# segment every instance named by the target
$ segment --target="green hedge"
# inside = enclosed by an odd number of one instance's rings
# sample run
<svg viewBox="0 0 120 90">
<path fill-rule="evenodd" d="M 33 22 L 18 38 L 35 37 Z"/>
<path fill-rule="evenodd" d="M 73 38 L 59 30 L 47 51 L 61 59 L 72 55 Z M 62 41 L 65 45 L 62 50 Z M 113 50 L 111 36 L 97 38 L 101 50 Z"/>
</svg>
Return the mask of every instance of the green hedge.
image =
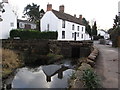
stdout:
<svg viewBox="0 0 120 90">
<path fill-rule="evenodd" d="M 51 31 L 47 32 L 42 32 L 34 30 L 28 30 L 18 29 L 14 29 L 16 30 L 11 30 L 10 33 L 10 38 L 19 37 L 21 38 L 19 39 L 57 39 L 58 33 L 56 32 Z"/>
</svg>

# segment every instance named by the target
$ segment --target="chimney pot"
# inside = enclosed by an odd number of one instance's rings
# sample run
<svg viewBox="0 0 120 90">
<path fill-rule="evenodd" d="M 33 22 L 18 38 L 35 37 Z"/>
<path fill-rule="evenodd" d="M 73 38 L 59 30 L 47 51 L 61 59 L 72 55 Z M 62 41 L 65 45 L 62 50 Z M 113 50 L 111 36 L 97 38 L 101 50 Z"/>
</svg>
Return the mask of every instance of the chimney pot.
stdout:
<svg viewBox="0 0 120 90">
<path fill-rule="evenodd" d="M 82 15 L 79 15 L 80 23 L 82 23 Z"/>
<path fill-rule="evenodd" d="M 59 6 L 59 12 L 65 13 L 64 12 L 64 5 L 60 5 L 62 6 Z"/>
<path fill-rule="evenodd" d="M 76 18 L 76 14 L 74 14 L 75 19 Z"/>
<path fill-rule="evenodd" d="M 52 4 L 47 4 L 47 11 L 52 11 Z"/>
</svg>

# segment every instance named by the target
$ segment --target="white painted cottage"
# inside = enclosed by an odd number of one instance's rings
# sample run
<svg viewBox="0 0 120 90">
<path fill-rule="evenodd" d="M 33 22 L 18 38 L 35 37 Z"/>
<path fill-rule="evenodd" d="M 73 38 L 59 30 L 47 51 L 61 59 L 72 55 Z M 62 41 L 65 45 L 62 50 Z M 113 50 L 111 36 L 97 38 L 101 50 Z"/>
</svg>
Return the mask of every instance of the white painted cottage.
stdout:
<svg viewBox="0 0 120 90">
<path fill-rule="evenodd" d="M 10 30 L 18 28 L 17 27 L 17 16 L 13 10 L 12 9 L 9 3 L 8 4 L 8 0 L 3 0 L 3 3 L 4 7 L 3 7 L 5 11 L 4 13 L 0 12 L 1 18 L 4 20 L 0 22 L 0 39 L 5 39 L 9 38 L 9 36 Z"/>
<path fill-rule="evenodd" d="M 42 16 L 41 23 L 41 31 L 57 31 L 58 33 L 58 38 L 56 39 L 61 40 L 75 40 L 79 41 L 84 40 L 91 40 L 90 35 L 89 37 L 89 33 L 88 35 L 85 30 L 85 26 L 84 25 L 83 26 L 81 22 L 82 18 L 82 16 L 81 14 L 79 18 L 76 17 L 76 15 L 73 16 L 69 14 L 65 13 L 64 12 L 64 5 L 62 5 L 59 7 L 59 11 L 53 10 L 52 8 L 52 4 L 48 4 L 47 6 L 47 10 L 43 17 Z"/>
<path fill-rule="evenodd" d="M 109 39 L 110 37 L 107 31 L 100 29 L 98 31 L 98 35 L 105 37 L 103 38 L 105 39 Z"/>
<path fill-rule="evenodd" d="M 26 20 L 17 19 L 17 28 L 20 29 L 31 29 L 36 30 L 37 29 L 37 25 L 33 22 Z"/>
</svg>

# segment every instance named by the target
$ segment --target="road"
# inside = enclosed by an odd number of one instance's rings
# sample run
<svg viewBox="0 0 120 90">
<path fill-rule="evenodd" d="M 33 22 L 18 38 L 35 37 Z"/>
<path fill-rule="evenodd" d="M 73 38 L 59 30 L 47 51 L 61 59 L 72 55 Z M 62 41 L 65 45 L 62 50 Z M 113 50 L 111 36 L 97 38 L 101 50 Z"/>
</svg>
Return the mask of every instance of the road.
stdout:
<svg viewBox="0 0 120 90">
<path fill-rule="evenodd" d="M 96 71 L 98 75 L 99 77 L 100 75 L 102 86 L 105 88 L 118 88 L 118 75 L 120 75 L 120 72 L 118 72 L 118 59 L 119 61 L 118 54 L 118 48 L 114 48 L 110 46 L 112 45 L 102 45 L 97 43 L 99 42 L 95 41 L 94 43 L 94 47 L 95 45 L 99 50 L 99 55 L 97 59 L 96 66 Z"/>
</svg>

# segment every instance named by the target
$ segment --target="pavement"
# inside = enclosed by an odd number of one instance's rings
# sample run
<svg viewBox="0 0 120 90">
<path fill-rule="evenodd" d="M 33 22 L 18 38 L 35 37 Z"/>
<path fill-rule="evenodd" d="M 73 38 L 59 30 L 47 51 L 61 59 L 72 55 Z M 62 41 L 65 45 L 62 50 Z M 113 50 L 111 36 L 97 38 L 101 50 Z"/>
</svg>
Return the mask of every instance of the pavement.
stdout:
<svg viewBox="0 0 120 90">
<path fill-rule="evenodd" d="M 100 42 L 96 41 L 94 43 L 94 47 L 95 45 L 98 49 L 99 51 L 99 56 L 98 56 L 96 64 L 96 68 L 95 69 L 99 77 L 100 77 L 103 88 L 118 88 L 119 84 L 118 86 L 118 75 L 120 76 L 120 72 L 118 72 L 118 62 L 120 58 L 118 58 L 118 48 L 114 48 L 110 45 L 103 45 L 98 43 Z"/>
</svg>

